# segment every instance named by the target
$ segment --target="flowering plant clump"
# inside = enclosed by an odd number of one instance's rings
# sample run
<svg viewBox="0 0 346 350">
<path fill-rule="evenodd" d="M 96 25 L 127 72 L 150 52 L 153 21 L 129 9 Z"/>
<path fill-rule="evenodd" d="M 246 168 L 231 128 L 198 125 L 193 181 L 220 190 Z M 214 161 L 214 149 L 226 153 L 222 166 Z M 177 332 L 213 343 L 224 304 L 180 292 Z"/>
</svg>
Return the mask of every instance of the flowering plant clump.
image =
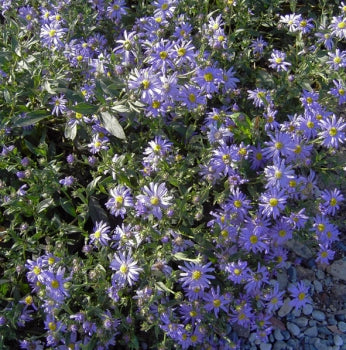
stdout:
<svg viewBox="0 0 346 350">
<path fill-rule="evenodd" d="M 304 281 L 282 288 L 276 276 L 295 262 L 291 246 L 300 241 L 313 252 L 315 263 L 329 264 L 337 255 L 336 245 L 341 236 L 344 201 L 344 148 L 346 125 L 342 112 L 345 106 L 346 26 L 346 2 L 336 1 L 305 2 L 282 0 L 269 1 L 231 0 L 83 1 L 4 1 L 0 2 L 0 175 L 0 272 L 0 349 L 241 349 L 247 339 L 238 335 L 239 329 L 246 328 L 256 337 L 258 344 L 267 342 L 274 326 L 272 321 L 286 297 L 297 310 L 314 299 Z"/>
</svg>

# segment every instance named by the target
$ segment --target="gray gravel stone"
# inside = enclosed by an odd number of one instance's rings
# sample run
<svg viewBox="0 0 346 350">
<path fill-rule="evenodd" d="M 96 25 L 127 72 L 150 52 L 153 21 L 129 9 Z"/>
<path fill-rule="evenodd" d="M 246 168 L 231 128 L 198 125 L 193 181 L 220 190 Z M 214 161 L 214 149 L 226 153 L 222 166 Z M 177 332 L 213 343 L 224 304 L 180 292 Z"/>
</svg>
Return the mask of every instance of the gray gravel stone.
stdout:
<svg viewBox="0 0 346 350">
<path fill-rule="evenodd" d="M 303 314 L 306 315 L 310 315 L 313 311 L 313 306 L 310 304 L 305 304 L 303 307 Z"/>
<path fill-rule="evenodd" d="M 296 318 L 301 316 L 301 311 L 300 307 L 299 309 L 294 308 L 291 313 L 292 313 L 293 316 L 296 317 Z"/>
<path fill-rule="evenodd" d="M 297 325 L 302 328 L 307 326 L 308 324 L 308 318 L 304 317 L 300 317 L 296 319 L 293 322 Z"/>
<path fill-rule="evenodd" d="M 300 329 L 296 324 L 289 322 L 287 322 L 287 328 L 293 336 L 298 336 L 300 333 Z"/>
<path fill-rule="evenodd" d="M 322 311 L 316 310 L 315 309 L 312 313 L 312 317 L 316 320 L 321 322 L 325 320 L 326 316 L 325 315 Z"/>
<path fill-rule="evenodd" d="M 274 338 L 278 341 L 284 340 L 284 336 L 283 335 L 279 329 L 275 329 L 274 334 Z"/>
<path fill-rule="evenodd" d="M 283 341 L 276 341 L 274 345 L 273 350 L 283 350 L 287 348 L 286 345 L 287 344 Z"/>
<path fill-rule="evenodd" d="M 335 336 L 334 334 L 333 341 L 334 339 L 334 344 L 338 346 L 342 346 L 343 344 L 343 340 L 340 336 L 336 334 Z"/>
<path fill-rule="evenodd" d="M 338 323 L 338 327 L 341 332 L 346 333 L 346 323 L 342 321 L 341 321 L 339 322 Z"/>
<path fill-rule="evenodd" d="M 334 317 L 330 317 L 327 319 L 328 325 L 336 325 L 337 323 L 337 322 Z"/>
<path fill-rule="evenodd" d="M 318 327 L 315 326 L 311 327 L 305 330 L 304 333 L 307 336 L 312 337 L 316 337 L 318 333 L 317 328 Z"/>
<path fill-rule="evenodd" d="M 311 320 L 313 319 L 309 320 L 309 326 L 312 327 L 317 325 L 317 321 L 315 320 Z"/>
<path fill-rule="evenodd" d="M 265 343 L 261 343 L 260 346 L 260 350 L 271 350 L 272 348 L 272 344 Z"/>
<path fill-rule="evenodd" d="M 316 277 L 320 280 L 324 280 L 325 276 L 324 270 L 323 272 L 322 270 L 318 269 L 316 272 Z"/>
<path fill-rule="evenodd" d="M 315 291 L 319 293 L 322 292 L 323 288 L 322 283 L 320 281 L 316 280 L 313 282 L 314 288 L 315 286 Z"/>
<path fill-rule="evenodd" d="M 281 307 L 278 312 L 278 314 L 280 317 L 284 317 L 289 314 L 292 309 L 292 306 L 290 304 L 290 298 L 286 298 L 284 301 L 283 305 Z"/>
</svg>

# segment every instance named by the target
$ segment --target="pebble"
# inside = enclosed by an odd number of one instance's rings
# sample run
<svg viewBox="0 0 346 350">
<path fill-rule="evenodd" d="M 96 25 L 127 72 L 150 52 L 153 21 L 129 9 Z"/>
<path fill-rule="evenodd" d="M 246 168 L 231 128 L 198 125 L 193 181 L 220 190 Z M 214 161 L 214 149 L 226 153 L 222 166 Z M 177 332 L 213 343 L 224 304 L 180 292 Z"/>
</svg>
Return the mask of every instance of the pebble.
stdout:
<svg viewBox="0 0 346 350">
<path fill-rule="evenodd" d="M 320 280 L 324 280 L 325 276 L 324 270 L 323 272 L 322 270 L 318 269 L 316 272 L 316 277 Z"/>
<path fill-rule="evenodd" d="M 340 336 L 336 334 L 335 336 L 334 334 L 333 341 L 334 339 L 334 344 L 338 346 L 342 346 L 343 344 L 343 340 Z"/>
<path fill-rule="evenodd" d="M 315 309 L 312 313 L 312 317 L 316 320 L 321 322 L 325 320 L 326 316 L 325 315 L 322 311 L 316 310 Z"/>
<path fill-rule="evenodd" d="M 330 317 L 327 319 L 328 325 L 336 325 L 337 323 L 337 322 L 334 317 Z"/>
<path fill-rule="evenodd" d="M 282 350 L 287 349 L 286 344 L 284 341 L 276 341 L 274 345 L 273 350 Z"/>
<path fill-rule="evenodd" d="M 316 326 L 312 326 L 314 327 L 311 327 L 305 330 L 304 333 L 307 336 L 312 337 L 316 337 L 318 333 L 317 327 Z"/>
<path fill-rule="evenodd" d="M 288 278 L 286 270 L 281 271 L 283 272 L 277 272 L 276 279 L 277 277 L 277 281 L 279 284 L 279 290 L 281 291 L 286 289 L 288 282 Z"/>
<path fill-rule="evenodd" d="M 328 272 L 336 278 L 339 279 L 346 281 L 346 260 L 336 260 L 338 261 L 334 261 L 329 267 L 328 265 Z"/>
<path fill-rule="evenodd" d="M 274 334 L 274 338 L 279 341 L 282 340 L 284 340 L 284 336 L 283 335 L 279 329 L 275 329 Z"/>
<path fill-rule="evenodd" d="M 346 333 L 346 323 L 342 321 L 341 321 L 339 322 L 338 323 L 338 327 L 341 332 Z"/>
<path fill-rule="evenodd" d="M 296 269 L 292 266 L 287 270 L 289 280 L 290 282 L 295 283 L 297 280 L 297 273 Z"/>
<path fill-rule="evenodd" d="M 271 350 L 272 348 L 272 344 L 265 343 L 261 343 L 260 346 L 260 350 Z"/>
<path fill-rule="evenodd" d="M 292 312 L 292 315 L 297 318 L 298 317 L 302 316 L 301 315 L 301 308 L 298 309 L 294 308 Z"/>
<path fill-rule="evenodd" d="M 305 317 L 300 317 L 294 320 L 294 321 L 296 324 L 297 325 L 302 328 L 307 326 L 308 324 L 308 319 Z"/>
<path fill-rule="evenodd" d="M 316 279 L 313 283 L 316 292 L 319 293 L 323 291 L 323 287 L 321 282 L 317 280 Z"/>
<path fill-rule="evenodd" d="M 310 304 L 305 304 L 303 307 L 303 314 L 306 315 L 310 315 L 313 311 L 313 306 Z"/>
<path fill-rule="evenodd" d="M 296 324 L 289 322 L 287 322 L 287 328 L 293 336 L 298 336 L 300 334 L 300 330 L 298 326 Z"/>
<path fill-rule="evenodd" d="M 290 298 L 286 298 L 284 301 L 283 305 L 281 307 L 278 312 L 278 316 L 283 317 L 284 317 L 289 314 L 292 309 L 292 306 L 290 304 Z"/>
</svg>

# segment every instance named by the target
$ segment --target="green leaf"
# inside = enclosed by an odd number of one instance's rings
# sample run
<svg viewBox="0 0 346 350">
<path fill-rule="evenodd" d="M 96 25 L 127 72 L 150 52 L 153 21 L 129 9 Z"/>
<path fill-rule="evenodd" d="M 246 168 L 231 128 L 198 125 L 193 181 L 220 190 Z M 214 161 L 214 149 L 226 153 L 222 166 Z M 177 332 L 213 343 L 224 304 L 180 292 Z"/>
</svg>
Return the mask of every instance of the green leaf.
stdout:
<svg viewBox="0 0 346 350">
<path fill-rule="evenodd" d="M 49 198 L 45 199 L 39 203 L 38 202 L 37 209 L 37 213 L 40 213 L 54 204 L 54 200 L 52 198 Z"/>
<path fill-rule="evenodd" d="M 36 124 L 37 123 L 42 120 L 47 118 L 51 116 L 45 111 L 40 110 L 38 111 L 27 112 L 25 119 L 20 116 L 16 116 L 13 121 L 13 126 L 16 127 L 23 127 Z"/>
<path fill-rule="evenodd" d="M 99 203 L 99 201 L 94 197 L 90 197 L 89 202 L 88 209 L 89 207 L 89 214 L 94 224 L 97 221 L 108 221 L 108 217 L 106 212 L 105 211 L 101 206 Z"/>
<path fill-rule="evenodd" d="M 119 123 L 116 117 L 112 116 L 109 112 L 101 112 L 101 120 L 106 130 L 116 137 L 122 139 L 126 139 L 126 137 L 124 131 L 122 127 Z"/>
<path fill-rule="evenodd" d="M 167 287 L 163 282 L 160 281 L 155 284 L 157 288 L 161 291 L 165 291 L 170 293 L 175 294 L 175 292 Z"/>
<path fill-rule="evenodd" d="M 60 198 L 60 204 L 63 209 L 69 214 L 74 217 L 76 217 L 76 212 L 72 204 L 71 203 L 68 199 L 64 199 Z"/>
<path fill-rule="evenodd" d="M 200 256 L 198 256 L 198 257 L 194 259 L 188 258 L 186 254 L 182 252 L 178 252 L 173 255 L 174 259 L 179 260 L 188 261 L 198 263 L 201 261 Z"/>
<path fill-rule="evenodd" d="M 77 125 L 76 123 L 71 126 L 70 124 L 69 126 L 67 122 L 65 126 L 64 136 L 69 139 L 74 140 L 77 134 Z"/>
<path fill-rule="evenodd" d="M 86 103 L 82 102 L 84 103 L 80 103 L 74 106 L 71 106 L 70 109 L 78 113 L 85 114 L 91 114 L 96 113 L 99 107 L 98 106 Z"/>
</svg>

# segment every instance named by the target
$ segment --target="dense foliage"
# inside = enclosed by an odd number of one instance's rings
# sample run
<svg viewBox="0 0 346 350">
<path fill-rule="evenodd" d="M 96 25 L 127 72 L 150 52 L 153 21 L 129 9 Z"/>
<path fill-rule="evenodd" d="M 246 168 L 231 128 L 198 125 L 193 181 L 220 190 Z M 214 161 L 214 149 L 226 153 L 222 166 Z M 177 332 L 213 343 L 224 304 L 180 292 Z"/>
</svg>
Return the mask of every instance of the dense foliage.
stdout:
<svg viewBox="0 0 346 350">
<path fill-rule="evenodd" d="M 0 226 L 0 347 L 28 349 L 239 349 L 245 340 L 237 335 L 242 327 L 251 329 L 260 342 L 266 342 L 273 328 L 271 320 L 287 296 L 296 309 L 312 301 L 309 289 L 302 281 L 281 289 L 276 274 L 292 264 L 290 246 L 301 243 L 313 252 L 316 263 L 328 265 L 335 257 L 335 244 L 340 237 L 343 196 L 345 123 L 342 114 L 346 101 L 345 74 L 346 2 L 335 1 L 255 0 L 173 0 L 141 1 L 109 0 L 13 1 L 1 0 L 0 5 Z"/>
</svg>

